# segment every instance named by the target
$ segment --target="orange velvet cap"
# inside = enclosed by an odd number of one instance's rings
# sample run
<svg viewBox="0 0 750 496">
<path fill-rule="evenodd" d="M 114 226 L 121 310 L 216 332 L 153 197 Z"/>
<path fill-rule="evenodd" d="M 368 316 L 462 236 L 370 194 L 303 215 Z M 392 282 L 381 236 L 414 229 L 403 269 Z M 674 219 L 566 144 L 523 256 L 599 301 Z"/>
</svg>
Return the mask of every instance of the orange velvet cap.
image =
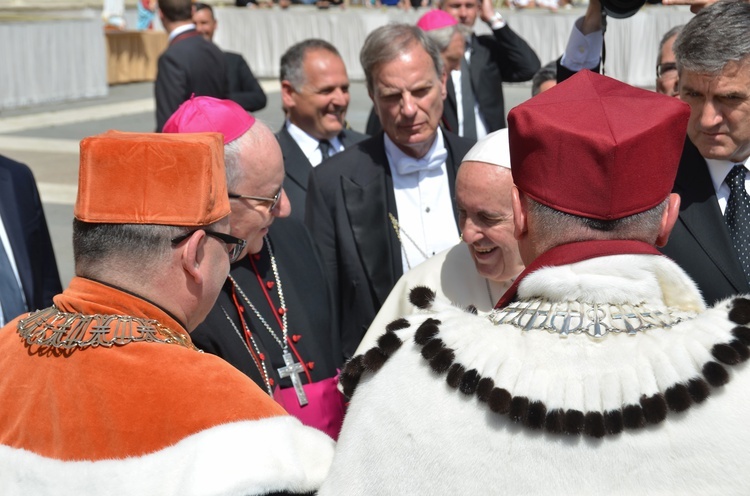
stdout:
<svg viewBox="0 0 750 496">
<path fill-rule="evenodd" d="M 74 210 L 74 217 L 88 223 L 147 224 L 182 226 L 205 226 L 226 217 L 230 212 L 225 175 L 223 137 L 220 133 L 166 134 L 110 131 L 81 140 L 78 194 Z"/>
</svg>

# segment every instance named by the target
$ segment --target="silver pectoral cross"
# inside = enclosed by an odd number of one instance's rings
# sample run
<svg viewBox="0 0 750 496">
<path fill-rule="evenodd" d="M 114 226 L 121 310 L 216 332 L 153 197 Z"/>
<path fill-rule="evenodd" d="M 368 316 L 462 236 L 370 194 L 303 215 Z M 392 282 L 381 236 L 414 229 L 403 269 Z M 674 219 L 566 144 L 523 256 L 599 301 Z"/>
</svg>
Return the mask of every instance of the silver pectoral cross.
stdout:
<svg viewBox="0 0 750 496">
<path fill-rule="evenodd" d="M 308 404 L 308 401 L 299 376 L 304 370 L 303 366 L 299 363 L 294 362 L 292 354 L 288 351 L 284 351 L 283 358 L 286 365 L 278 369 L 279 376 L 282 378 L 290 377 L 298 399 L 300 406 L 304 406 Z"/>
</svg>

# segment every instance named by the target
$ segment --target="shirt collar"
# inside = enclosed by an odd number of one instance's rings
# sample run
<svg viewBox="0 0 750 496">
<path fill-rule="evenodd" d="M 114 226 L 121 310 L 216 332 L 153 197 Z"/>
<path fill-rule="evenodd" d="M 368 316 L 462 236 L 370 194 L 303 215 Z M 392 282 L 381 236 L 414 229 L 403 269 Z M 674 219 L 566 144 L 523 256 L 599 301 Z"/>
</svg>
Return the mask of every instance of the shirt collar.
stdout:
<svg viewBox="0 0 750 496">
<path fill-rule="evenodd" d="M 437 155 L 442 155 L 441 165 L 447 157 L 447 152 L 445 148 L 442 133 L 438 130 L 436 133 L 436 137 L 427 153 L 422 158 L 414 158 L 404 153 L 390 138 L 387 134 L 384 134 L 384 142 L 386 154 L 390 164 L 397 167 L 401 164 L 409 163 L 414 164 L 424 164 L 426 168 L 434 159 L 441 158 Z"/>
<path fill-rule="evenodd" d="M 170 33 L 168 38 L 168 42 L 170 42 L 176 37 L 183 33 L 196 28 L 195 24 L 189 23 L 177 27 Z"/>
<path fill-rule="evenodd" d="M 727 176 L 738 162 L 733 162 L 725 160 L 711 159 L 705 159 L 707 164 L 710 176 L 714 187 L 714 191 L 718 192 L 725 180 Z M 747 169 L 747 164 L 748 158 L 744 161 L 738 163 L 744 163 Z"/>
<path fill-rule="evenodd" d="M 319 144 L 319 140 L 315 138 L 288 120 L 286 120 L 286 129 L 298 145 L 305 156 L 309 158 L 311 156 L 318 150 Z M 343 148 L 338 136 L 337 136 L 329 140 L 334 150 L 339 151 Z"/>
</svg>

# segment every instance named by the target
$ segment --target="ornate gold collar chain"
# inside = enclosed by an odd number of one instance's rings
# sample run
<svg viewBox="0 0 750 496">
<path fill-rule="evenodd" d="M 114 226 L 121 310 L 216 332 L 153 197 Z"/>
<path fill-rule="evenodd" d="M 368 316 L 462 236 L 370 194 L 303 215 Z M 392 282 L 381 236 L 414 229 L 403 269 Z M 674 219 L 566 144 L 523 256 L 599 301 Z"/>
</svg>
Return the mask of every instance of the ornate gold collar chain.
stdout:
<svg viewBox="0 0 750 496">
<path fill-rule="evenodd" d="M 201 352 L 185 334 L 172 330 L 155 320 L 130 316 L 98 314 L 91 315 L 63 312 L 53 306 L 46 309 L 34 312 L 18 322 L 17 332 L 28 344 L 69 350 L 78 348 L 122 346 L 134 342 L 151 342 L 177 345 Z"/>
</svg>

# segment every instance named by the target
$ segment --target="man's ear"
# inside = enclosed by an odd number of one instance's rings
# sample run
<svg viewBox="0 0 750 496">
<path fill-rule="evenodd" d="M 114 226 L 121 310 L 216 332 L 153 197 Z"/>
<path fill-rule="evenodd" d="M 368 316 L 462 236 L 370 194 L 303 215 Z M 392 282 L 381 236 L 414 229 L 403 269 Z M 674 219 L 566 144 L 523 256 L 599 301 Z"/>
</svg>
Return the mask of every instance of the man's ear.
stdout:
<svg viewBox="0 0 750 496">
<path fill-rule="evenodd" d="M 283 109 L 287 110 L 295 106 L 295 101 L 293 96 L 296 92 L 292 84 L 287 80 L 283 80 L 281 83 L 281 94 Z"/>
<path fill-rule="evenodd" d="M 203 283 L 203 275 L 200 269 L 200 265 L 203 261 L 204 255 L 204 250 L 206 235 L 203 230 L 196 230 L 184 243 L 180 254 L 182 266 L 185 271 L 194 282 L 199 285 Z"/>
<path fill-rule="evenodd" d="M 514 216 L 513 220 L 514 226 L 514 237 L 516 240 L 520 240 L 528 230 L 527 217 L 527 212 L 525 206 L 525 202 L 522 201 L 520 192 L 516 186 L 513 186 L 511 191 L 512 197 L 512 207 Z"/>
<path fill-rule="evenodd" d="M 662 247 L 666 245 L 673 228 L 678 218 L 681 201 L 679 194 L 673 192 L 669 197 L 669 202 L 665 210 L 662 215 L 659 232 L 655 243 L 657 247 Z"/>
</svg>

